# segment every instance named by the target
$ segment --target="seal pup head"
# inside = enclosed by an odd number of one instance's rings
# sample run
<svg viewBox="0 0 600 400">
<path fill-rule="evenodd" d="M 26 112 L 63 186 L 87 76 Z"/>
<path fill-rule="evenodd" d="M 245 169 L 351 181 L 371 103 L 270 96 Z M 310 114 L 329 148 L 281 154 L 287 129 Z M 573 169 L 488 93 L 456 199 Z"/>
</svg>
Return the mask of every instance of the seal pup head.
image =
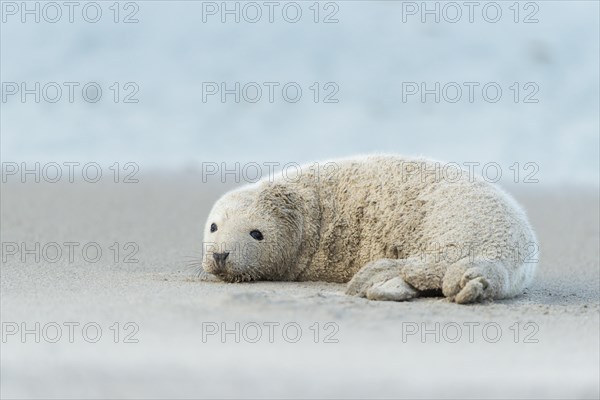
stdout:
<svg viewBox="0 0 600 400">
<path fill-rule="evenodd" d="M 207 220 L 204 232 L 204 242 L 202 266 L 205 271 L 229 282 L 239 282 L 257 280 L 285 280 L 292 275 L 296 259 L 301 247 L 303 232 L 303 216 L 300 195 L 284 184 L 264 182 L 252 185 L 227 193 L 216 202 L 211 211 Z"/>
</svg>

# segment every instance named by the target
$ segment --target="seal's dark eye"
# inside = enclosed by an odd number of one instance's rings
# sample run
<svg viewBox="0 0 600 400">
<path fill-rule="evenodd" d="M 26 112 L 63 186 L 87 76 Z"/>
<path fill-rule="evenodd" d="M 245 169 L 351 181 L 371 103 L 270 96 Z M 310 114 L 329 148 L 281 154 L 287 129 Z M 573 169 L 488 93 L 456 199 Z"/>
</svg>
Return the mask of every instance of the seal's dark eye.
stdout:
<svg viewBox="0 0 600 400">
<path fill-rule="evenodd" d="M 217 231 L 217 225 L 214 223 L 212 223 L 210 227 L 210 232 L 214 232 Z"/>
<path fill-rule="evenodd" d="M 257 230 L 254 230 L 250 232 L 250 235 L 255 239 L 260 241 L 263 240 L 263 236 L 261 232 Z"/>
</svg>

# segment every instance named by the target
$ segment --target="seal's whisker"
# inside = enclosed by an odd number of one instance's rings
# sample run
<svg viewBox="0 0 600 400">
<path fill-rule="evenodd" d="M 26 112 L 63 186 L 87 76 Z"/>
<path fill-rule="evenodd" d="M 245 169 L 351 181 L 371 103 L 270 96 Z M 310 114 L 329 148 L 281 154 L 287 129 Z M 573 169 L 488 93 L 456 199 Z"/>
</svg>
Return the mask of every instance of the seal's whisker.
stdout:
<svg viewBox="0 0 600 400">
<path fill-rule="evenodd" d="M 183 258 L 181 259 L 190 260 L 202 260 L 204 256 L 205 255 L 186 255 L 181 257 Z"/>
<path fill-rule="evenodd" d="M 202 272 L 204 272 L 204 268 L 203 270 L 202 266 L 199 266 L 194 272 L 195 277 L 198 278 L 201 276 Z"/>
<path fill-rule="evenodd" d="M 198 261 L 188 261 L 190 262 L 186 262 L 185 265 L 191 266 L 202 265 L 202 262 Z"/>
<path fill-rule="evenodd" d="M 201 260 L 192 260 L 185 262 L 184 266 L 186 271 L 193 271 L 194 275 L 198 275 L 203 271 L 202 262 Z"/>
</svg>

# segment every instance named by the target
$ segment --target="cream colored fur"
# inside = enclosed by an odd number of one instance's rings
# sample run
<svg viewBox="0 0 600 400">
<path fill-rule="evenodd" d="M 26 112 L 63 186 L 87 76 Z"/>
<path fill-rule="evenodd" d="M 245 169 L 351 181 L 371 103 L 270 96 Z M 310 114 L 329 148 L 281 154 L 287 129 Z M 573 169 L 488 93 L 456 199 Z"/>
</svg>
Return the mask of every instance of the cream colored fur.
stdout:
<svg viewBox="0 0 600 400">
<path fill-rule="evenodd" d="M 347 293 L 375 300 L 408 300 L 428 291 L 438 291 L 452 301 L 463 303 L 511 297 L 521 293 L 533 279 L 536 264 L 537 240 L 523 210 L 502 190 L 455 168 L 436 168 L 435 161 L 384 155 L 374 155 L 335 161 L 325 172 L 310 165 L 304 166 L 298 179 L 264 180 L 227 193 L 213 206 L 206 224 L 203 270 L 226 281 L 272 280 L 348 282 Z M 218 265 L 212 254 L 229 252 L 225 263 Z M 252 230 L 259 230 L 265 237 L 259 241 L 249 235 Z M 211 224 L 216 224 L 218 231 L 210 232 Z"/>
</svg>

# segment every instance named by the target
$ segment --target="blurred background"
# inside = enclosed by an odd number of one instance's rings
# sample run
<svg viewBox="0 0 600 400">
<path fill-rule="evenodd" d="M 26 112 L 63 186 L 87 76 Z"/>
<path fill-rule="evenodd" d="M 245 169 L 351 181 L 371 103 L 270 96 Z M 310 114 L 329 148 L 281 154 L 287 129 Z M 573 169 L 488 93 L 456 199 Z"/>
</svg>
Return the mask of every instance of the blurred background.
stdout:
<svg viewBox="0 0 600 400">
<path fill-rule="evenodd" d="M 62 16 L 58 19 L 55 8 L 38 2 L 39 14 L 27 14 L 23 4 L 35 11 L 35 3 L 3 2 L 2 45 L 2 159 L 6 161 L 95 161 L 109 165 L 116 160 L 137 162 L 142 170 L 195 168 L 203 162 L 263 161 L 302 162 L 369 152 L 388 152 L 429 157 L 456 162 L 499 162 L 506 174 L 513 163 L 536 162 L 540 183 L 598 184 L 599 158 L 599 54 L 598 1 L 485 2 L 469 7 L 461 3 L 373 1 L 275 3 L 274 7 L 252 2 L 145 1 L 116 3 L 99 2 L 99 7 L 76 6 L 69 22 L 69 7 L 59 6 Z M 6 83 L 26 83 L 28 90 L 40 83 L 41 102 L 36 103 L 33 95 L 26 95 L 25 103 Z M 102 88 L 102 96 L 95 104 L 84 99 L 80 90 L 91 81 Z M 54 103 L 44 100 L 44 85 L 54 81 L 63 88 L 62 97 Z M 239 104 L 232 93 L 221 100 L 221 83 L 230 91 L 239 83 Z M 282 92 L 287 82 L 303 91 L 297 103 L 293 86 L 287 100 Z M 64 82 L 78 82 L 72 104 Z M 256 88 L 252 82 L 261 87 L 262 97 L 254 103 Z M 273 103 L 264 82 L 273 82 Z M 55 98 L 55 88 L 47 87 L 47 98 Z M 466 82 L 475 84 L 471 100 Z M 431 91 L 422 102 L 422 86 Z M 483 87 L 492 84 L 486 99 Z"/>
</svg>

